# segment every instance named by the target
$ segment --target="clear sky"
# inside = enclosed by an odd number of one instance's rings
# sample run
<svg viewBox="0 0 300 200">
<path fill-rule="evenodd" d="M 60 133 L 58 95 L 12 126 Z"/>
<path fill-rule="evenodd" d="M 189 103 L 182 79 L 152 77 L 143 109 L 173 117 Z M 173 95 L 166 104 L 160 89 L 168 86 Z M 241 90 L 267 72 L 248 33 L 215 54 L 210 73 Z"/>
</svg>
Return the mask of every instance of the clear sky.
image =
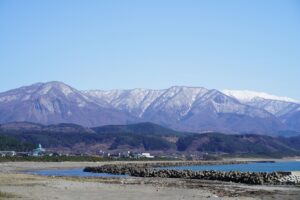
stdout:
<svg viewBox="0 0 300 200">
<path fill-rule="evenodd" d="M 78 89 L 90 89 L 165 88 L 175 85 L 198 86 L 220 89 L 244 89 L 262 91 L 300 99 L 300 0 L 253 0 L 249 1 L 235 0 L 180 0 L 118 0 L 84 0 L 80 1 L 72 0 L 25 0 L 0 0 L 0 91 L 2 91 L 37 82 L 45 82 L 55 80 L 64 82 Z"/>
</svg>

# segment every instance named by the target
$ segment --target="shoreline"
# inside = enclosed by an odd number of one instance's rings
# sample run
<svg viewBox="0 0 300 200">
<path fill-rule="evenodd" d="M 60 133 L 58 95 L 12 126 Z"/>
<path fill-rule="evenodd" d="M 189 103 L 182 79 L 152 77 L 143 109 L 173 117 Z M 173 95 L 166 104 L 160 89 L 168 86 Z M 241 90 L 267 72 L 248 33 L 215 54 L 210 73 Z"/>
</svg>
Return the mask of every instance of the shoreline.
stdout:
<svg viewBox="0 0 300 200">
<path fill-rule="evenodd" d="M 146 163 L 135 163 L 113 164 L 109 164 L 96 167 L 88 166 L 84 168 L 83 172 L 99 173 L 103 173 L 117 175 L 127 175 L 133 177 L 173 178 L 182 179 L 216 180 L 219 181 L 240 183 L 256 185 L 300 185 L 300 176 L 293 174 L 290 172 L 277 171 L 273 172 L 241 172 L 236 170 L 234 171 L 218 171 L 212 170 L 196 171 L 187 169 L 185 170 L 168 169 L 167 167 L 181 166 L 202 165 L 222 165 L 241 164 L 254 163 L 252 162 L 230 161 L 224 161 L 204 162 L 198 161 L 200 162 L 188 162 L 184 163 L 180 162 L 170 163 L 171 162 L 159 163 L 154 163 L 150 164 Z M 258 163 L 269 163 L 272 161 L 258 161 Z"/>
<path fill-rule="evenodd" d="M 261 186 L 231 183 L 215 181 L 184 179 L 150 178 L 131 177 L 129 178 L 105 178 L 63 177 L 49 177 L 36 175 L 24 174 L 22 170 L 58 169 L 82 168 L 86 166 L 97 166 L 107 164 L 112 164 L 112 162 L 64 162 L 60 163 L 12 162 L 7 163 L 0 163 L 0 192 L 7 193 L 17 197 L 8 199 L 26 199 L 38 200 L 55 199 L 62 200 L 85 199 L 96 200 L 100 199 L 121 200 L 119 199 L 146 200 L 160 199 L 164 200 L 185 199 L 213 199 L 232 200 L 239 199 L 243 200 L 272 199 L 278 200 L 287 198 L 293 200 L 299 199 L 300 195 L 300 188 L 293 186 Z M 116 164 L 124 164 L 124 162 L 113 162 Z"/>
</svg>

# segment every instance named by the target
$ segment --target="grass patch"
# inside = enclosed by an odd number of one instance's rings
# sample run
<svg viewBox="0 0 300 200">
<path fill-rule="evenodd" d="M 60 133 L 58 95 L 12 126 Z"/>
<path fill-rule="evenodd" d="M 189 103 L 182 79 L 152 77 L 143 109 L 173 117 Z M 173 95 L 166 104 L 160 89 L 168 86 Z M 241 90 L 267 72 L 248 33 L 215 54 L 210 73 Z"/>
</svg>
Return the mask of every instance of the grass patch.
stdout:
<svg viewBox="0 0 300 200">
<path fill-rule="evenodd" d="M 31 156 L 27 157 L 0 157 L 0 163 L 3 162 L 24 162 L 28 161 L 31 162 L 67 162 L 65 161 L 74 162 L 99 162 L 118 161 L 167 161 L 174 160 L 176 159 L 166 158 L 156 158 L 152 159 L 142 158 L 134 159 L 136 158 L 105 158 L 94 156 L 56 156 L 58 157 L 52 156 L 48 156 L 34 157 Z"/>
<path fill-rule="evenodd" d="M 0 200 L 3 200 L 11 198 L 16 198 L 17 196 L 13 194 L 5 192 L 1 192 L 0 190 Z"/>
</svg>

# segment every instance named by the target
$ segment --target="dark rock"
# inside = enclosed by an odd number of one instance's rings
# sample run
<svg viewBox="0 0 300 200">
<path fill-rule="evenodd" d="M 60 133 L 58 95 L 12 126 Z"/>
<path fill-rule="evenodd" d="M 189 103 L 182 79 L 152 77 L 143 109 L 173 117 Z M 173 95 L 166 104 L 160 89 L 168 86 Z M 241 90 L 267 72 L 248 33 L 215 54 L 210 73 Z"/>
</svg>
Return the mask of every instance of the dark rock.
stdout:
<svg viewBox="0 0 300 200">
<path fill-rule="evenodd" d="M 228 172 L 216 171 L 203 171 L 181 170 L 160 169 L 156 168 L 160 166 L 174 165 L 176 163 L 157 163 L 155 164 L 127 164 L 119 165 L 113 164 L 109 165 L 105 165 L 97 167 L 87 167 L 83 170 L 86 172 L 101 173 L 106 173 L 122 175 L 126 174 L 131 176 L 138 177 L 149 177 L 172 178 L 197 179 L 210 180 L 214 180 L 230 182 L 250 184 L 260 185 L 265 184 L 284 184 L 280 180 L 284 177 L 292 174 L 288 172 L 274 172 L 270 173 L 248 172 L 244 172 L 232 171 Z M 184 164 L 189 164 L 188 162 Z M 192 163 L 195 165 L 195 162 Z"/>
</svg>

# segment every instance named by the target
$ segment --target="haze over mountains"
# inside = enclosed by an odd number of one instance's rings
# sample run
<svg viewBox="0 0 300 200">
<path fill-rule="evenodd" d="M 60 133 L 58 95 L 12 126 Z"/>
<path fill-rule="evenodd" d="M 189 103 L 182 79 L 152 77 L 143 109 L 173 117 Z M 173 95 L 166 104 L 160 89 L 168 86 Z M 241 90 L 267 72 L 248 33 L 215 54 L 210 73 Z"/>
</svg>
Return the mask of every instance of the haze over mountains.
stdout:
<svg viewBox="0 0 300 200">
<path fill-rule="evenodd" d="M 299 101 L 289 98 L 248 91 L 233 91 L 229 90 L 219 91 L 214 89 L 212 90 L 200 87 L 183 87 L 175 86 L 167 89 L 159 90 L 142 89 L 122 90 L 115 90 L 105 91 L 101 90 L 79 91 L 61 82 L 49 82 L 47 83 L 38 83 L 28 86 L 23 87 L 0 93 L 0 123 L 20 121 L 26 121 L 46 124 L 69 123 L 73 123 L 88 127 L 92 127 L 115 124 L 128 124 L 142 122 L 152 122 L 181 131 L 204 132 L 217 131 L 229 133 L 246 133 L 277 134 L 284 131 L 294 132 L 300 132 L 300 105 Z"/>
</svg>

